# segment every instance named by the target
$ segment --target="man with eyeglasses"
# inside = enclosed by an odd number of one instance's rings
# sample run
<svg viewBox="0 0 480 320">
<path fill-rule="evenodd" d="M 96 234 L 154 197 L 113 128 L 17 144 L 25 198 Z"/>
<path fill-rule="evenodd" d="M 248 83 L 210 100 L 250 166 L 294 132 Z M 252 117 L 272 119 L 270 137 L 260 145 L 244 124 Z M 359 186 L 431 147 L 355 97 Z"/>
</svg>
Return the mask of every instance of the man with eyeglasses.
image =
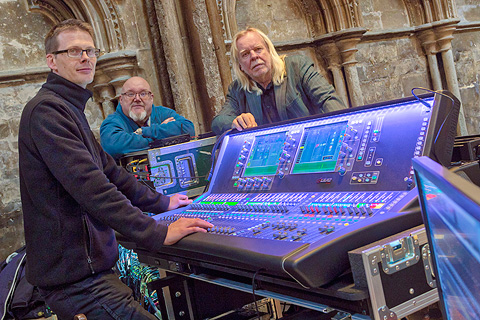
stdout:
<svg viewBox="0 0 480 320">
<path fill-rule="evenodd" d="M 153 105 L 153 96 L 149 83 L 144 79 L 140 77 L 133 77 L 124 82 L 116 111 L 105 119 L 102 124 L 100 130 L 101 143 L 104 150 L 117 159 L 127 153 L 148 149 L 149 143 L 155 140 L 187 133 L 191 136 L 195 135 L 194 126 L 192 122 L 181 116 L 171 109 L 166 107 Z"/>
<path fill-rule="evenodd" d="M 174 244 L 183 237 L 194 232 L 204 232 L 213 225 L 200 219 L 180 219 L 166 227 L 142 212 L 158 213 L 191 203 L 186 196 L 178 195 L 168 197 L 153 191 L 141 184 L 121 167 L 117 166 L 113 158 L 105 152 L 95 139 L 84 113 L 85 105 L 93 94 L 85 87 L 93 81 L 99 50 L 95 48 L 93 31 L 90 25 L 82 21 L 71 19 L 62 22 L 52 28 L 45 38 L 46 58 L 47 64 L 51 70 L 46 82 L 34 98 L 28 102 L 23 111 L 19 127 L 19 162 L 20 186 L 26 245 L 26 277 L 29 283 L 38 287 L 46 302 L 59 319 L 73 319 L 76 314 L 83 313 L 89 320 L 100 319 L 157 319 L 132 299 L 132 291 L 111 271 L 118 259 L 118 247 L 114 230 L 135 241 L 140 245 L 154 251 L 160 251 L 162 246 Z"/>
</svg>

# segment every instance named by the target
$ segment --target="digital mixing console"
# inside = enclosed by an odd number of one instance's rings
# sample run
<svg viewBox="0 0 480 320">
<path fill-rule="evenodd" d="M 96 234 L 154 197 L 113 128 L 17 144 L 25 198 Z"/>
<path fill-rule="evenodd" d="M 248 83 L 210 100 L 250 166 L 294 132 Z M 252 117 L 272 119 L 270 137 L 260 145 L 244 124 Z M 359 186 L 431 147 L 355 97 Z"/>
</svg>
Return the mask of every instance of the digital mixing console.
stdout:
<svg viewBox="0 0 480 320">
<path fill-rule="evenodd" d="M 330 282 L 349 268 L 348 251 L 422 223 L 420 212 L 406 210 L 418 196 L 413 182 L 412 158 L 424 155 L 435 157 L 444 150 L 434 143 L 439 139 L 442 130 L 456 126 L 455 110 L 459 105 L 457 100 L 443 95 L 423 95 L 423 104 L 414 97 L 281 123 L 274 126 L 264 126 L 225 135 L 219 151 L 209 190 L 186 207 L 155 216 L 158 221 L 167 224 L 181 217 L 203 218 L 215 225 L 205 234 L 193 234 L 157 253 L 148 252 L 138 247 L 139 258 L 147 263 L 158 264 L 171 269 L 181 268 L 181 262 L 232 270 L 261 271 L 273 277 L 292 280 L 307 288 L 315 288 Z M 450 137 L 442 137 L 442 141 L 453 141 Z"/>
</svg>

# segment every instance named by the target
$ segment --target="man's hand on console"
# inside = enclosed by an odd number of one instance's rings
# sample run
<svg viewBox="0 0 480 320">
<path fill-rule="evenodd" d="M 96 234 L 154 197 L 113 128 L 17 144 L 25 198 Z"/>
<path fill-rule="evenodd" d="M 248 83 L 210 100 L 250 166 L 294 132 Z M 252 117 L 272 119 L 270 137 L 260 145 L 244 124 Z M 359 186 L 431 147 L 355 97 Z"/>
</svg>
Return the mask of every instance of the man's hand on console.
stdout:
<svg viewBox="0 0 480 320">
<path fill-rule="evenodd" d="M 254 117 L 251 113 L 242 113 L 233 120 L 232 125 L 232 129 L 235 128 L 239 131 L 242 131 L 243 129 L 255 127 L 257 126 L 257 124 Z"/>
<path fill-rule="evenodd" d="M 171 196 L 170 197 L 170 202 L 168 207 L 167 210 L 171 210 L 175 209 L 179 207 L 185 206 L 191 204 L 193 200 L 187 199 L 189 198 L 185 195 L 179 194 L 175 194 Z"/>
<path fill-rule="evenodd" d="M 208 231 L 205 229 L 213 227 L 211 223 L 205 221 L 198 218 L 181 218 L 168 226 L 168 230 L 167 235 L 164 241 L 164 245 L 170 245 L 174 244 L 187 235 L 196 232 L 201 232 L 205 233 Z"/>
</svg>

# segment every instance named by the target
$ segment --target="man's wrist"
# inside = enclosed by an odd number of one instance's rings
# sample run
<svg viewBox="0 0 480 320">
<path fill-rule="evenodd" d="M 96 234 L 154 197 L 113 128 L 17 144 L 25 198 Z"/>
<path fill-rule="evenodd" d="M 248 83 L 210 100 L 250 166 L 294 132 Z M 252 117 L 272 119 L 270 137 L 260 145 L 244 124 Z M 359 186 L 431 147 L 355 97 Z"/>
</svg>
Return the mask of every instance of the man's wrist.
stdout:
<svg viewBox="0 0 480 320">
<path fill-rule="evenodd" d="M 139 128 L 135 131 L 133 132 L 138 135 L 142 135 L 143 131 L 142 133 L 142 128 Z"/>
</svg>

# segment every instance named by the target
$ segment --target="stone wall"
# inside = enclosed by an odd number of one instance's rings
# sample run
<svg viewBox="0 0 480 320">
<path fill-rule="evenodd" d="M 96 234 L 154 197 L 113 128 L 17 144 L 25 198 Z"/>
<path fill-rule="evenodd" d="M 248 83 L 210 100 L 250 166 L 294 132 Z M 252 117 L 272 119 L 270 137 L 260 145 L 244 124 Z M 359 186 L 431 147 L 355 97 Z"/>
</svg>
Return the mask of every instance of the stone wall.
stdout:
<svg viewBox="0 0 480 320">
<path fill-rule="evenodd" d="M 94 98 L 87 104 L 86 115 L 97 138 L 99 127 L 105 116 L 114 111 L 121 85 L 131 75 L 143 75 L 152 85 L 156 104 L 165 104 L 194 120 L 198 132 L 208 131 L 212 115 L 219 110 L 224 100 L 223 94 L 231 80 L 227 53 L 230 39 L 235 32 L 248 26 L 257 27 L 269 35 L 280 52 L 290 54 L 307 54 L 316 61 L 321 73 L 342 92 L 342 97 L 352 105 L 367 104 L 410 96 L 413 87 L 433 88 L 436 84 L 447 90 L 447 77 L 442 69 L 448 57 L 441 50 L 451 50 L 456 71 L 457 88 L 463 104 L 467 134 L 478 134 L 480 130 L 480 7 L 477 0 L 360 0 L 339 1 L 295 0 L 127 0 L 122 1 L 100 0 L 39 0 L 33 1 L 1 0 L 0 6 L 0 130 L 0 261 L 24 243 L 20 196 L 19 192 L 17 135 L 19 118 L 25 103 L 34 96 L 48 74 L 43 51 L 43 37 L 57 19 L 74 16 L 93 23 L 97 33 L 97 43 L 105 54 L 99 59 L 95 81 L 89 88 L 94 92 Z M 438 24 L 453 24 L 453 36 L 442 49 L 439 42 L 430 46 L 420 35 L 423 30 L 437 31 Z M 436 80 L 430 61 L 438 61 L 440 79 Z M 442 12 L 435 12 L 425 4 L 442 3 Z M 59 4 L 54 9 L 49 3 Z M 434 35 L 440 37 L 441 31 Z"/>
<path fill-rule="evenodd" d="M 428 68 L 426 60 L 418 43 L 415 38 L 402 38 L 382 41 L 362 43 L 358 44 L 359 50 L 357 54 L 359 76 L 365 104 L 369 104 L 387 100 L 391 100 L 407 96 L 411 96 L 411 90 L 415 87 L 421 87 L 430 88 L 430 81 L 428 73 Z"/>
<path fill-rule="evenodd" d="M 1 1 L 0 6 L 0 58 L 0 87 L 0 220 L 0 260 L 4 259 L 8 253 L 14 251 L 24 244 L 23 235 L 23 225 L 20 198 L 18 186 L 18 145 L 17 140 L 19 120 L 23 107 L 27 101 L 31 99 L 41 85 L 35 80 L 37 71 L 41 73 L 47 70 L 44 62 L 45 58 L 43 42 L 44 35 L 49 29 L 46 18 L 41 15 L 28 13 L 20 1 Z M 17 76 L 26 73 L 26 66 L 30 67 L 31 75 Z M 31 76 L 34 80 L 28 80 Z M 35 24 L 35 28 L 30 27 Z"/>
</svg>

